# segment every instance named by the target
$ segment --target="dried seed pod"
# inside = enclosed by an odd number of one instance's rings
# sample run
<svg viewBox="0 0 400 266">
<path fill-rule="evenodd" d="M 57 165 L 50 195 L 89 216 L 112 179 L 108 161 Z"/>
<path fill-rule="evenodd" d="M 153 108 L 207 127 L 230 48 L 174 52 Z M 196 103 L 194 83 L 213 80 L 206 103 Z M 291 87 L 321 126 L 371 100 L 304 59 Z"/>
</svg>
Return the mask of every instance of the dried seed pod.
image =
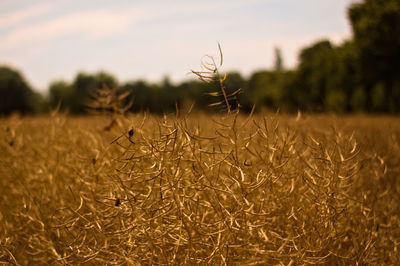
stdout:
<svg viewBox="0 0 400 266">
<path fill-rule="evenodd" d="M 119 198 L 117 198 L 115 203 L 115 207 L 116 205 L 117 207 L 121 205 L 121 202 Z"/>
</svg>

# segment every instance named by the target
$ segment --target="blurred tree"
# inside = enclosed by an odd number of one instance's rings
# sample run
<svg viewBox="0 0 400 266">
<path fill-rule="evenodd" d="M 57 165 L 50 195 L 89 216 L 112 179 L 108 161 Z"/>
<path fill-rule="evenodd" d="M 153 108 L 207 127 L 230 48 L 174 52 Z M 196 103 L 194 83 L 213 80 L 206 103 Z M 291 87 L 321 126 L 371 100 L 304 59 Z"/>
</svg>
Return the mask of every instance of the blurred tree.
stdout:
<svg viewBox="0 0 400 266">
<path fill-rule="evenodd" d="M 89 99 L 91 94 L 98 88 L 105 86 L 110 88 L 114 88 L 118 87 L 118 83 L 116 78 L 112 75 L 103 71 L 102 71 L 93 75 L 82 72 L 78 73 L 74 80 L 72 84 L 73 94 L 73 103 L 71 103 L 71 111 L 74 113 L 83 113 L 86 109 L 86 104 Z"/>
<path fill-rule="evenodd" d="M 49 86 L 49 98 L 48 100 L 51 107 L 52 108 L 56 108 L 59 104 L 61 109 L 67 108 L 67 109 L 71 108 L 75 110 L 77 107 L 76 105 L 77 103 L 74 98 L 74 92 L 72 86 L 66 82 L 61 80 L 57 81 L 53 81 Z"/>
<path fill-rule="evenodd" d="M 211 92 L 217 89 L 216 85 L 211 83 L 207 83 L 195 80 L 189 80 L 191 81 L 186 81 L 182 83 L 177 86 L 177 90 L 181 93 L 183 99 L 189 104 L 195 103 L 194 104 L 195 109 L 200 109 L 207 110 L 208 106 L 212 101 L 208 95 L 206 95 L 207 92 Z"/>
<path fill-rule="evenodd" d="M 127 91 L 130 92 L 130 98 L 129 100 L 133 102 L 133 104 L 130 109 L 130 111 L 136 112 L 141 111 L 147 111 L 153 109 L 154 109 L 153 104 L 154 98 L 152 94 L 152 90 L 151 86 L 144 81 L 142 80 L 137 80 L 139 81 L 129 82 L 125 83 L 121 88 L 122 91 L 125 92 Z"/>
<path fill-rule="evenodd" d="M 309 47 L 304 48 L 300 54 L 300 63 L 294 76 L 293 81 L 287 90 L 289 94 L 287 96 L 295 107 L 305 110 L 314 111 L 323 111 L 346 112 L 351 111 L 353 107 L 352 102 L 357 102 L 356 110 L 361 111 L 359 104 L 364 99 L 351 99 L 354 97 L 361 97 L 360 93 L 354 96 L 354 92 L 360 85 L 359 63 L 357 51 L 353 41 L 348 41 L 339 46 L 335 47 L 327 40 L 323 40 L 317 42 Z"/>
<path fill-rule="evenodd" d="M 287 93 L 287 89 L 293 73 L 289 71 L 260 71 L 256 72 L 250 77 L 249 82 L 250 99 L 257 107 L 264 106 L 271 109 L 277 109 L 283 107 L 288 107 L 288 103 L 286 100 Z"/>
<path fill-rule="evenodd" d="M 346 41 L 340 46 L 335 48 L 336 58 L 336 71 L 334 76 L 332 77 L 335 89 L 343 94 L 345 101 L 340 111 L 347 111 L 345 112 L 353 111 L 354 109 L 351 103 L 351 100 L 357 88 L 361 86 L 359 66 L 359 60 L 357 51 L 353 41 Z M 363 109 L 357 108 L 358 111 L 362 111 Z M 362 102 L 363 98 L 358 101 Z"/>
<path fill-rule="evenodd" d="M 333 48 L 329 57 L 330 62 L 327 65 L 326 70 L 328 75 L 329 75 L 325 85 L 325 109 L 329 111 L 340 112 L 348 112 L 352 110 L 351 102 L 355 89 L 360 86 L 360 79 L 357 53 L 353 41 L 347 41 L 339 46 Z"/>
<path fill-rule="evenodd" d="M 91 96 L 97 88 L 102 88 L 102 86 L 106 86 L 110 88 L 118 88 L 118 83 L 115 77 L 105 72 L 99 72 L 93 75 L 81 72 L 76 75 L 76 76 L 73 82 L 70 84 L 64 81 L 56 81 L 51 83 L 49 87 L 49 102 L 53 108 L 60 104 L 62 109 L 68 109 L 72 113 L 77 114 L 86 112 L 86 103 L 90 100 Z"/>
<path fill-rule="evenodd" d="M 173 85 L 170 80 L 168 76 L 165 76 L 160 84 L 159 95 L 153 95 L 160 100 L 159 101 L 158 107 L 160 108 L 159 112 L 170 112 L 175 111 L 176 107 L 176 106 L 180 107 L 182 100 L 182 94 L 179 88 L 179 87 Z"/>
<path fill-rule="evenodd" d="M 0 114 L 7 115 L 15 111 L 23 113 L 31 112 L 35 110 L 35 105 L 37 102 L 39 95 L 34 93 L 34 92 L 28 84 L 20 73 L 16 70 L 6 66 L 0 66 Z"/>
<path fill-rule="evenodd" d="M 370 111 L 375 112 L 382 112 L 387 111 L 387 103 L 389 103 L 385 101 L 385 88 L 383 84 L 382 83 L 378 83 L 372 88 L 371 93 L 371 102 Z"/>
<path fill-rule="evenodd" d="M 367 96 L 366 107 L 370 110 L 375 109 L 378 99 L 373 99 L 373 97 L 382 97 L 382 92 L 385 104 L 383 107 L 385 111 L 397 112 L 400 111 L 400 29 L 400 0 L 365 0 L 351 5 L 347 12 L 350 19 L 354 36 L 355 43 L 359 52 L 360 62 L 360 70 L 363 84 Z"/>
<path fill-rule="evenodd" d="M 365 109 L 366 104 L 366 98 L 367 98 L 365 90 L 361 87 L 356 87 L 352 95 L 350 100 L 351 110 L 358 113 L 359 112 L 363 112 L 367 109 Z"/>
<path fill-rule="evenodd" d="M 321 40 L 310 46 L 303 49 L 300 54 L 300 62 L 294 78 L 293 79 L 293 84 L 291 84 L 289 94 L 290 100 L 295 107 L 299 109 L 313 111 L 323 111 L 325 106 L 325 101 L 326 89 L 328 81 L 333 76 L 330 72 L 332 68 L 331 64 L 333 64 L 332 59 L 333 55 L 332 52 L 333 48 L 331 43 L 327 40 Z"/>
<path fill-rule="evenodd" d="M 274 68 L 274 70 L 278 72 L 282 71 L 284 67 L 283 62 L 282 54 L 281 53 L 281 49 L 279 47 L 275 47 L 274 51 L 275 55 Z"/>
</svg>

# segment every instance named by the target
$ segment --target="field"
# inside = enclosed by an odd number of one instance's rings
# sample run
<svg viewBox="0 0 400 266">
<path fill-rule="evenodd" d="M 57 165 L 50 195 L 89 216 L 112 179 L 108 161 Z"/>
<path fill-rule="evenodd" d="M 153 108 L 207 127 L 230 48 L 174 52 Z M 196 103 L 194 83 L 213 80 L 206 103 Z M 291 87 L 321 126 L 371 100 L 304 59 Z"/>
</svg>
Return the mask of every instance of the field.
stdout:
<svg viewBox="0 0 400 266">
<path fill-rule="evenodd" d="M 200 114 L 159 116 L 151 115 L 70 117 L 61 113 L 42 117 L 21 117 L 17 115 L 0 119 L 0 263 L 26 265 L 56 264 L 121 265 L 183 264 L 188 265 L 294 265 L 317 264 L 340 265 L 400 265 L 400 117 L 311 115 L 294 116 L 269 114 L 249 116 L 241 115 L 210 115 Z"/>
</svg>

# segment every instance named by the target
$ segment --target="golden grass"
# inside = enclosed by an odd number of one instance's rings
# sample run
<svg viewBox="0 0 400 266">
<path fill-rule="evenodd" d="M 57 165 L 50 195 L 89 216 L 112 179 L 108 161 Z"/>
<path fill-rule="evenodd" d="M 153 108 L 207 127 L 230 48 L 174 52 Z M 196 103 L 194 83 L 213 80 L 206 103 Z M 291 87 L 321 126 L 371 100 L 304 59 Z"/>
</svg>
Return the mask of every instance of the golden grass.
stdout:
<svg viewBox="0 0 400 266">
<path fill-rule="evenodd" d="M 73 117 L 57 114 L 49 117 L 29 118 L 13 117 L 0 119 L 0 262 L 20 265 L 59 264 L 120 265 L 180 264 L 247 265 L 300 265 L 309 264 L 354 265 L 360 264 L 399 265 L 400 221 L 400 119 L 393 117 L 364 117 L 304 116 L 300 119 L 282 115 L 272 115 L 249 117 L 233 114 L 223 116 L 194 114 L 187 117 L 164 117 L 139 115 L 113 118 L 113 124 L 108 117 Z"/>
</svg>

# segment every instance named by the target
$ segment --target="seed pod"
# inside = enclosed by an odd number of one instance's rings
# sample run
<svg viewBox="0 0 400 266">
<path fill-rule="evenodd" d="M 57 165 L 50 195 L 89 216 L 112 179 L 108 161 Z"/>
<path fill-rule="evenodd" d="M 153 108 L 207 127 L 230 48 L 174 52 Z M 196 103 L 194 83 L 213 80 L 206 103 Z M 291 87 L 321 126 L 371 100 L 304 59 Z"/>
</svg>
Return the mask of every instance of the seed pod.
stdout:
<svg viewBox="0 0 400 266">
<path fill-rule="evenodd" d="M 120 206 L 121 203 L 119 198 L 117 198 L 115 204 L 115 206 L 118 206 L 116 207 Z"/>
</svg>

